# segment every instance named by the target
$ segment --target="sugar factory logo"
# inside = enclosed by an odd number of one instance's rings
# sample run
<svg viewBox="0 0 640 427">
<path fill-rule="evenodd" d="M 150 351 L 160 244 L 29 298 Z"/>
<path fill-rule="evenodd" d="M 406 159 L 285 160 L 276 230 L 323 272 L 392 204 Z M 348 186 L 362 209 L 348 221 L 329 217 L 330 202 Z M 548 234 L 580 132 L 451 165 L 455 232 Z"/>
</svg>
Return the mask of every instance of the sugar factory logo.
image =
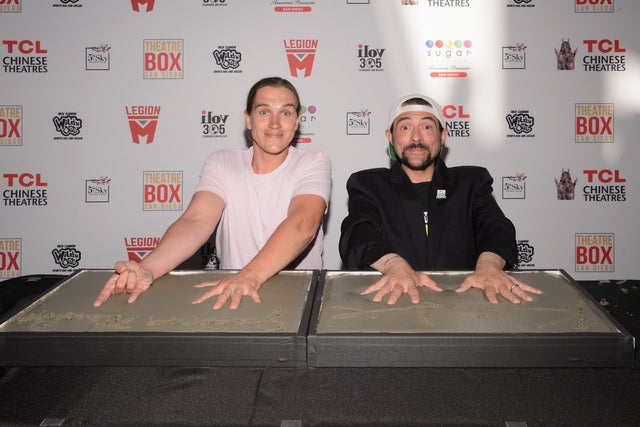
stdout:
<svg viewBox="0 0 640 427">
<path fill-rule="evenodd" d="M 3 183 L 6 187 L 2 192 L 2 198 L 4 206 L 46 206 L 48 198 L 47 190 L 48 184 L 44 179 L 40 173 L 34 173 L 25 172 L 23 173 L 5 173 L 2 175 Z"/>
<path fill-rule="evenodd" d="M 79 267 L 81 258 L 81 252 L 77 249 L 75 244 L 59 244 L 52 251 L 53 260 L 61 269 L 53 269 L 52 272 L 70 272 Z"/>
<path fill-rule="evenodd" d="M 212 52 L 215 63 L 221 69 L 215 69 L 213 73 L 242 73 L 242 69 L 239 69 L 242 58 L 241 52 L 237 50 L 236 46 L 220 46 Z"/>
<path fill-rule="evenodd" d="M 576 261 L 575 268 L 576 272 L 615 272 L 615 237 L 614 233 L 575 233 L 575 257 Z"/>
<path fill-rule="evenodd" d="M 373 48 L 368 45 L 364 45 L 360 43 L 358 46 L 357 52 L 359 71 L 384 71 L 383 66 L 382 57 L 386 49 L 382 48 Z"/>
<path fill-rule="evenodd" d="M 590 202 L 623 202 L 627 201 L 626 186 L 626 178 L 623 177 L 620 170 L 598 169 L 586 169 L 582 171 L 586 178 L 586 183 L 583 189 L 583 196 L 585 201 Z"/>
<path fill-rule="evenodd" d="M 302 105 L 300 113 L 300 122 L 296 136 L 294 140 L 295 143 L 312 143 L 312 138 L 315 134 L 316 123 L 318 119 L 317 110 L 316 106 L 312 105 L 306 106 Z"/>
<path fill-rule="evenodd" d="M 228 5 L 228 1 L 226 0 L 202 0 L 202 6 L 226 6 Z"/>
<path fill-rule="evenodd" d="M 47 73 L 48 69 L 48 58 L 46 55 L 49 51 L 43 47 L 40 40 L 3 40 L 2 43 L 8 56 L 2 56 L 2 68 L 5 73 Z"/>
<path fill-rule="evenodd" d="M 470 138 L 470 115 L 464 111 L 464 105 L 444 105 L 442 108 L 442 112 L 446 122 L 445 126 L 447 130 L 447 136 L 454 138 Z"/>
<path fill-rule="evenodd" d="M 22 131 L 22 123 L 23 111 L 21 105 L 0 105 L 0 146 L 19 146 L 23 144 Z"/>
<path fill-rule="evenodd" d="M 274 7 L 274 11 L 280 13 L 291 13 L 308 12 L 312 12 L 313 6 L 315 5 L 315 1 L 311 0 L 271 0 L 271 4 L 275 5 Z"/>
<path fill-rule="evenodd" d="M 577 52 L 577 48 L 572 50 L 571 44 L 569 39 L 565 40 L 563 38 L 559 49 L 555 48 L 556 64 L 558 70 L 575 70 L 575 59 Z"/>
<path fill-rule="evenodd" d="M 111 179 L 105 176 L 101 176 L 101 177 L 93 179 L 89 179 L 85 181 L 85 203 L 109 203 L 110 199 L 110 185 Z"/>
<path fill-rule="evenodd" d="M 302 77 L 308 77 L 311 75 L 317 49 L 318 45 L 318 40 L 302 39 L 291 39 L 283 41 L 286 55 L 288 62 L 291 77 L 299 77 L 300 72 L 303 72 Z"/>
<path fill-rule="evenodd" d="M 507 4 L 508 9 L 509 8 L 528 8 L 535 7 L 535 3 L 531 0 L 510 0 Z"/>
<path fill-rule="evenodd" d="M 125 108 L 132 138 L 133 143 L 138 144 L 142 141 L 150 145 L 154 140 L 158 120 L 161 106 L 126 106 Z"/>
<path fill-rule="evenodd" d="M 21 265 L 22 243 L 21 239 L 15 238 L 0 238 L 0 279 L 7 279 L 21 276 Z"/>
<path fill-rule="evenodd" d="M 98 46 L 90 47 L 85 48 L 85 70 L 110 70 L 110 53 L 111 47 L 107 44 L 103 43 Z"/>
<path fill-rule="evenodd" d="M 58 3 L 55 3 L 51 6 L 55 8 L 58 7 L 62 7 L 66 8 L 73 7 L 83 7 L 82 3 L 79 2 L 79 0 L 58 0 Z"/>
<path fill-rule="evenodd" d="M 575 13 L 614 13 L 614 0 L 575 0 Z"/>
<path fill-rule="evenodd" d="M 557 200 L 575 200 L 575 187 L 577 183 L 577 177 L 573 182 L 569 169 L 565 170 L 563 168 L 561 175 L 559 179 L 554 178 L 555 183 L 557 192 Z"/>
<path fill-rule="evenodd" d="M 142 261 L 142 259 L 156 247 L 160 239 L 161 238 L 155 237 L 125 237 L 124 241 L 128 256 L 128 260 L 138 262 Z"/>
<path fill-rule="evenodd" d="M 626 48 L 622 47 L 620 40 L 601 39 L 601 40 L 590 39 L 582 41 L 586 48 L 587 52 L 582 59 L 584 71 L 595 72 L 622 72 L 626 70 Z"/>
<path fill-rule="evenodd" d="M 21 0 L 0 0 L 0 13 L 21 13 L 22 11 L 22 7 Z"/>
<path fill-rule="evenodd" d="M 535 137 L 535 133 L 532 133 L 535 120 L 528 110 L 513 110 L 505 116 L 508 127 L 511 132 L 507 134 L 507 138 L 528 138 Z"/>
<path fill-rule="evenodd" d="M 427 49 L 426 54 L 431 77 L 446 77 L 459 78 L 468 76 L 468 71 L 471 67 L 472 42 L 469 40 L 433 40 L 429 39 L 424 43 Z"/>
<path fill-rule="evenodd" d="M 133 11 L 138 12 L 149 12 L 153 11 L 155 0 L 131 0 L 131 3 Z"/>
<path fill-rule="evenodd" d="M 202 110 L 200 123 L 202 128 L 202 138 L 227 138 L 228 114 L 215 114 L 211 111 Z"/>
<path fill-rule="evenodd" d="M 84 138 L 80 134 L 83 122 L 81 118 L 79 118 L 75 112 L 59 112 L 52 120 L 56 131 L 61 136 L 55 136 L 53 140 L 81 140 Z"/>
<path fill-rule="evenodd" d="M 517 263 L 519 268 L 530 268 L 536 266 L 533 262 L 534 252 L 534 246 L 532 246 L 528 240 L 518 240 L 517 243 L 518 259 Z"/>
<path fill-rule="evenodd" d="M 608 103 L 577 103 L 575 107 L 576 126 L 575 137 L 575 143 L 614 143 L 614 104 Z"/>
<path fill-rule="evenodd" d="M 511 176 L 502 177 L 502 199 L 526 199 L 526 175 L 522 173 L 518 173 Z"/>
<path fill-rule="evenodd" d="M 362 109 L 359 111 L 351 112 L 347 112 L 346 117 L 347 135 L 370 135 L 370 111 L 367 109 Z"/>
<path fill-rule="evenodd" d="M 513 46 L 507 46 L 502 48 L 502 69 L 526 69 L 526 48 L 527 46 L 522 43 L 518 43 Z"/>
<path fill-rule="evenodd" d="M 182 193 L 183 171 L 143 171 L 143 193 L 144 197 L 143 208 L 144 211 L 178 211 L 183 209 Z"/>
<path fill-rule="evenodd" d="M 183 79 L 184 75 L 183 66 L 183 40 L 179 39 L 144 39 L 143 44 L 144 72 L 143 73 L 143 79 Z"/>
</svg>

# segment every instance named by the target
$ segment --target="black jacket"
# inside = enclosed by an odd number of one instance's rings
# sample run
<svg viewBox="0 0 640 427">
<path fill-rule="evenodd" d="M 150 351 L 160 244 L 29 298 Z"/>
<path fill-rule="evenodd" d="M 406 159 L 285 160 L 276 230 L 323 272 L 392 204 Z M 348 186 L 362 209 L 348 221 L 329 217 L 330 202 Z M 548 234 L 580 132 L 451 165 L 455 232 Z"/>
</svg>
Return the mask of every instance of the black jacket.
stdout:
<svg viewBox="0 0 640 427">
<path fill-rule="evenodd" d="M 439 270 L 473 270 L 480 253 L 486 251 L 496 253 L 506 260 L 506 269 L 515 266 L 517 259 L 517 251 L 514 225 L 504 214 L 493 197 L 492 192 L 493 179 L 485 167 L 465 166 L 449 168 L 438 158 L 429 194 L 429 235 L 426 249 L 420 230 L 424 230 L 420 204 L 409 179 L 398 161 L 389 168 L 379 168 L 360 171 L 352 174 L 347 183 L 349 213 L 342 223 L 339 249 L 344 268 L 352 270 L 369 270 L 371 264 L 387 253 L 394 252 L 402 256 L 416 271 Z"/>
</svg>

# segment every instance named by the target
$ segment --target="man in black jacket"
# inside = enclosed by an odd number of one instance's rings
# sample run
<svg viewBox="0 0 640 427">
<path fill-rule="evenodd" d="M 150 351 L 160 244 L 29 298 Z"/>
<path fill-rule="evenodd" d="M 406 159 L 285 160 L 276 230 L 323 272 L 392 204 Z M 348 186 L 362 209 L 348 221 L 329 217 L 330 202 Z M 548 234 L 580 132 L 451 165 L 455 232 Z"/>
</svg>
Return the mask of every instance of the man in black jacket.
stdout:
<svg viewBox="0 0 640 427">
<path fill-rule="evenodd" d="M 440 105 L 424 95 L 409 95 L 398 100 L 391 110 L 386 136 L 389 141 L 389 154 L 396 162 L 389 168 L 369 169 L 352 174 L 347 183 L 349 199 L 349 213 L 342 223 L 339 250 L 345 268 L 357 270 L 375 269 L 383 274 L 382 278 L 365 290 L 363 294 L 376 293 L 373 301 L 380 301 L 388 294 L 388 304 L 394 304 L 405 292 L 414 304 L 419 302 L 418 286 L 424 286 L 436 291 L 442 290 L 428 275 L 418 272 L 428 270 L 474 270 L 455 291 L 462 292 L 472 288 L 481 288 L 491 303 L 498 303 L 498 294 L 514 304 L 533 300 L 529 293 L 539 294 L 541 291 L 517 280 L 504 271 L 517 263 L 517 253 L 514 225 L 505 216 L 492 195 L 492 178 L 486 168 L 470 166 L 448 168 L 440 156 L 447 134 Z"/>
</svg>

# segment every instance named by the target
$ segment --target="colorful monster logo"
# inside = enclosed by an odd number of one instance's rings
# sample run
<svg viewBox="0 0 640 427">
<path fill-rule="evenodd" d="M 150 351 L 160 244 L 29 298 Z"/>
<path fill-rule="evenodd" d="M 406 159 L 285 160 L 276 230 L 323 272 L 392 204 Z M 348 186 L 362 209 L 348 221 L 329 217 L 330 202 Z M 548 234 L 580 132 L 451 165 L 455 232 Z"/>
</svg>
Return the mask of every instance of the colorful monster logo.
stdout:
<svg viewBox="0 0 640 427">
<path fill-rule="evenodd" d="M 561 174 L 560 181 L 554 179 L 557 189 L 557 196 L 558 200 L 573 200 L 575 193 L 575 186 L 577 182 L 577 179 L 572 182 L 571 177 L 569 170 L 563 170 Z"/>
<path fill-rule="evenodd" d="M 569 40 L 563 40 L 562 41 L 560 50 L 555 49 L 555 53 L 557 58 L 557 70 L 573 70 L 575 65 L 575 56 L 577 52 L 577 48 L 572 52 Z"/>
</svg>

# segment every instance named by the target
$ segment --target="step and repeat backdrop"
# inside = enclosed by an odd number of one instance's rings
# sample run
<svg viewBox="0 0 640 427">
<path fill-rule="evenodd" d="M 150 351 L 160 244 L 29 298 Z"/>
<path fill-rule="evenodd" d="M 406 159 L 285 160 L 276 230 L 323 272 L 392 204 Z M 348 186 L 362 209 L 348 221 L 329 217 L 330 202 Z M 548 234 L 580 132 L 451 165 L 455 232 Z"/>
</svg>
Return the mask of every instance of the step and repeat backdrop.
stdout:
<svg viewBox="0 0 640 427">
<path fill-rule="evenodd" d="M 389 165 L 384 134 L 390 105 L 400 96 L 420 91 L 441 102 L 449 133 L 445 160 L 450 166 L 470 164 L 487 166 L 493 176 L 495 199 L 516 225 L 520 268 L 563 269 L 578 280 L 620 280 L 640 277 L 639 195 L 640 65 L 638 61 L 640 2 L 633 0 L 129 0 L 0 0 L 0 280 L 28 274 L 66 274 L 82 268 L 111 268 L 116 260 L 141 258 L 154 247 L 166 228 L 187 208 L 205 157 L 213 150 L 247 147 L 242 113 L 248 89 L 257 79 L 274 75 L 288 78 L 300 91 L 304 111 L 297 147 L 327 151 L 333 161 L 333 194 L 325 224 L 325 269 L 342 269 L 337 249 L 341 222 L 347 211 L 346 179 L 356 170 Z M 216 268 L 216 252 L 211 239 L 187 264 L 200 268 Z"/>
</svg>

